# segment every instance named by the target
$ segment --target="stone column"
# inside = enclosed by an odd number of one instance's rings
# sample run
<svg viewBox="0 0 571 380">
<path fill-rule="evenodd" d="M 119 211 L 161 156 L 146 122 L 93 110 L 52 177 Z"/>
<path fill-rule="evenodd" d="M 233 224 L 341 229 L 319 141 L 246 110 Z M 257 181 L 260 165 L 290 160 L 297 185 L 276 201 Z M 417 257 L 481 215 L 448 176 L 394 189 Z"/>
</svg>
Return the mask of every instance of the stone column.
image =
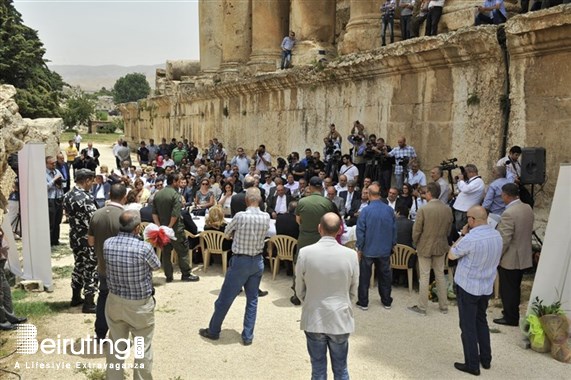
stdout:
<svg viewBox="0 0 571 380">
<path fill-rule="evenodd" d="M 216 73 L 220 68 L 222 57 L 223 19 L 223 2 L 217 1 L 200 0 L 199 5 L 199 30 L 200 52 L 200 68 L 203 73 Z"/>
<path fill-rule="evenodd" d="M 328 0 L 291 0 L 290 29 L 296 33 L 297 42 L 293 52 L 292 59 L 293 65 L 300 64 L 308 64 L 315 61 L 335 53 L 333 45 L 335 34 L 336 1 Z"/>
<path fill-rule="evenodd" d="M 238 67 L 246 63 L 250 57 L 252 33 L 251 12 L 251 0 L 225 0 L 223 1 L 211 1 L 212 3 L 223 3 L 223 30 L 222 53 L 222 71 L 227 73 L 238 72 Z"/>
<path fill-rule="evenodd" d="M 288 34 L 289 14 L 289 0 L 252 0 L 252 51 L 248 65 L 252 67 L 255 71 L 275 71 L 278 66 L 281 55 L 280 45 L 283 38 Z"/>
<path fill-rule="evenodd" d="M 351 0 L 350 5 L 350 19 L 346 27 L 346 33 L 343 40 L 339 45 L 339 50 L 341 54 L 347 54 L 362 51 L 372 50 L 380 46 L 380 18 L 379 3 L 368 0 Z"/>
</svg>

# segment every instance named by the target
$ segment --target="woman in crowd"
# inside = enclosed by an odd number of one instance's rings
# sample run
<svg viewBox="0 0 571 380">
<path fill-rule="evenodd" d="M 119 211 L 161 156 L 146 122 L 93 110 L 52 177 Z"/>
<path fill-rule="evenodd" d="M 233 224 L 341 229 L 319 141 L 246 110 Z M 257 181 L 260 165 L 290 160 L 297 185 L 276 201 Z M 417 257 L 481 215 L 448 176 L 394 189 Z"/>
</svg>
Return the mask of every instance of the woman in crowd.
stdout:
<svg viewBox="0 0 571 380">
<path fill-rule="evenodd" d="M 210 189 L 210 184 L 209 179 L 203 178 L 201 182 L 199 190 L 196 192 L 194 201 L 196 207 L 195 212 L 200 215 L 204 215 L 206 210 L 211 208 L 215 203 L 215 198 L 214 194 Z"/>
<path fill-rule="evenodd" d="M 141 193 L 134 189 L 131 189 L 127 194 L 126 204 L 124 206 L 124 210 L 135 210 L 139 211 L 143 206 L 140 202 L 139 199 L 140 201 L 139 194 Z"/>
<path fill-rule="evenodd" d="M 413 185 L 412 198 L 412 202 L 409 214 L 409 219 L 415 221 L 418 210 L 423 206 L 428 202 L 424 199 L 424 195 L 426 192 L 426 187 L 422 186 L 418 186 L 418 184 Z"/>
<path fill-rule="evenodd" d="M 209 210 L 209 213 L 205 220 L 204 231 L 212 230 L 217 231 L 224 232 L 227 224 L 224 218 L 224 214 L 222 208 L 220 205 L 216 205 Z M 232 245 L 232 241 L 225 238 L 222 249 L 225 250 L 230 250 Z"/>
<path fill-rule="evenodd" d="M 142 205 L 146 204 L 148 199 L 150 195 L 150 191 L 146 188 L 144 187 L 144 183 L 141 178 L 137 178 L 134 182 L 134 190 L 131 190 L 137 193 L 137 196 L 138 202 Z"/>
<path fill-rule="evenodd" d="M 402 189 L 401 193 L 399 197 L 401 205 L 402 204 L 403 204 L 410 210 L 412 203 L 413 199 L 412 198 L 412 187 L 409 183 L 404 183 L 402 187 Z"/>
<path fill-rule="evenodd" d="M 223 188 L 223 192 L 220 197 L 218 203 L 222 208 L 223 212 L 225 216 L 230 216 L 231 214 L 231 201 L 232 197 L 236 194 L 233 190 L 233 185 L 230 183 L 226 183 Z"/>
</svg>

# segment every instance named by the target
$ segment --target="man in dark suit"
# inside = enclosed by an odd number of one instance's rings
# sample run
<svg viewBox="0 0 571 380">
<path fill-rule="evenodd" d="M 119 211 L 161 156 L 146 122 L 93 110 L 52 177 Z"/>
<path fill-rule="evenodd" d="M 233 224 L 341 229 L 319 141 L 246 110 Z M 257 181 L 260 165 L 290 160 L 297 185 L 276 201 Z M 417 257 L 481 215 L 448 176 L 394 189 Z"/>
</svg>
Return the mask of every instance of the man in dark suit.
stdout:
<svg viewBox="0 0 571 380">
<path fill-rule="evenodd" d="M 502 198 L 506 206 L 497 228 L 502 238 L 503 244 L 501 260 L 498 270 L 500 283 L 500 294 L 503 306 L 503 317 L 492 320 L 498 325 L 519 326 L 519 309 L 521 293 L 521 283 L 524 271 L 532 266 L 532 238 L 534 218 L 533 211 L 529 205 L 522 202 L 519 198 L 519 187 L 513 183 L 507 183 L 502 188 Z"/>
<path fill-rule="evenodd" d="M 288 205 L 288 212 L 283 214 L 278 214 L 276 218 L 276 235 L 286 235 L 298 239 L 299 235 L 299 225 L 296 220 L 295 211 L 297 207 L 297 201 L 291 201 Z"/>
<path fill-rule="evenodd" d="M 99 160 L 100 154 L 97 148 L 93 148 L 93 143 L 89 141 L 88 145 L 89 146 L 81 151 L 82 155 L 85 151 L 85 155 L 91 157 L 95 162 L 96 166 L 100 166 Z"/>
<path fill-rule="evenodd" d="M 338 196 L 342 198 L 345 204 L 346 217 L 352 216 L 359 208 L 361 204 L 361 193 L 355 190 L 356 186 L 356 182 L 354 180 L 350 180 L 347 185 L 348 190 L 342 191 L 339 192 Z"/>
<path fill-rule="evenodd" d="M 288 212 L 288 206 L 291 201 L 291 195 L 286 193 L 285 189 L 287 189 L 282 185 L 278 185 L 273 195 L 268 197 L 266 204 L 267 206 L 266 210 L 270 215 L 272 219 L 276 219 L 279 214 L 284 214 Z"/>
<path fill-rule="evenodd" d="M 69 166 L 64 157 L 62 153 L 58 153 L 56 157 L 57 159 L 56 164 L 56 168 L 62 175 L 62 188 L 64 192 L 65 193 L 69 192 L 71 179 Z"/>
</svg>

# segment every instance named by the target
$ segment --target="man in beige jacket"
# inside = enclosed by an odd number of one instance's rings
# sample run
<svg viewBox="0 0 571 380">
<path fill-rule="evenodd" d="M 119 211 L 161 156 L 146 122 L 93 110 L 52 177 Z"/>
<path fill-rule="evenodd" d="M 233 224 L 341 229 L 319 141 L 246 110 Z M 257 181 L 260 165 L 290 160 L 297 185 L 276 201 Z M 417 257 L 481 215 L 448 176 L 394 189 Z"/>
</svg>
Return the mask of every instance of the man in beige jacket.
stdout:
<svg viewBox="0 0 571 380">
<path fill-rule="evenodd" d="M 521 291 L 521 283 L 524 271 L 532 266 L 532 238 L 534 218 L 533 211 L 529 205 L 522 202 L 519 198 L 519 187 L 513 183 L 507 183 L 502 188 L 502 198 L 506 207 L 497 228 L 502 237 L 503 243 L 502 255 L 499 267 L 500 293 L 503 306 L 503 318 L 494 319 L 494 323 L 511 326 L 519 326 L 519 310 Z"/>
<path fill-rule="evenodd" d="M 448 310 L 446 281 L 444 275 L 445 254 L 449 251 L 448 236 L 453 222 L 452 209 L 439 200 L 440 192 L 440 187 L 437 183 L 431 182 L 426 187 L 425 197 L 428 202 L 426 205 L 419 209 L 413 229 L 413 242 L 417 249 L 419 269 L 420 273 L 419 296 L 418 305 L 407 308 L 411 311 L 425 316 L 428 302 L 428 285 L 431 267 L 434 271 L 437 285 L 439 306 L 442 313 L 446 314 Z"/>
</svg>

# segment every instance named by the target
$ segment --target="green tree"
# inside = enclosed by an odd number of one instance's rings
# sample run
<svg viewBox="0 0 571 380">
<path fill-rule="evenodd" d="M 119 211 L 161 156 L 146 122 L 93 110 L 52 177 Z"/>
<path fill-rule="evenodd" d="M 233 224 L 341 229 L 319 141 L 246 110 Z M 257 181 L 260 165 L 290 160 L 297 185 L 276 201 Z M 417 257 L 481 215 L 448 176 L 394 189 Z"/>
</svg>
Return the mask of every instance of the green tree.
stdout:
<svg viewBox="0 0 571 380">
<path fill-rule="evenodd" d="M 91 120 L 93 120 L 93 116 L 95 111 L 95 103 L 89 96 L 82 92 L 81 94 L 72 96 L 68 99 L 62 115 L 64 124 L 66 127 L 71 128 L 77 125 L 88 125 Z"/>
<path fill-rule="evenodd" d="M 24 117 L 36 118 L 41 117 L 54 117 L 60 115 L 59 94 L 64 84 L 60 75 L 50 70 L 46 64 L 47 60 L 43 58 L 45 51 L 36 31 L 23 24 L 21 14 L 14 8 L 12 0 L 0 0 L 0 84 L 13 84 L 17 89 L 16 102 L 19 106 L 20 114 Z"/>
<path fill-rule="evenodd" d="M 113 94 L 115 103 L 124 103 L 136 101 L 147 97 L 151 92 L 150 86 L 144 74 L 138 73 L 132 73 L 118 79 L 115 84 L 113 90 Z"/>
</svg>

